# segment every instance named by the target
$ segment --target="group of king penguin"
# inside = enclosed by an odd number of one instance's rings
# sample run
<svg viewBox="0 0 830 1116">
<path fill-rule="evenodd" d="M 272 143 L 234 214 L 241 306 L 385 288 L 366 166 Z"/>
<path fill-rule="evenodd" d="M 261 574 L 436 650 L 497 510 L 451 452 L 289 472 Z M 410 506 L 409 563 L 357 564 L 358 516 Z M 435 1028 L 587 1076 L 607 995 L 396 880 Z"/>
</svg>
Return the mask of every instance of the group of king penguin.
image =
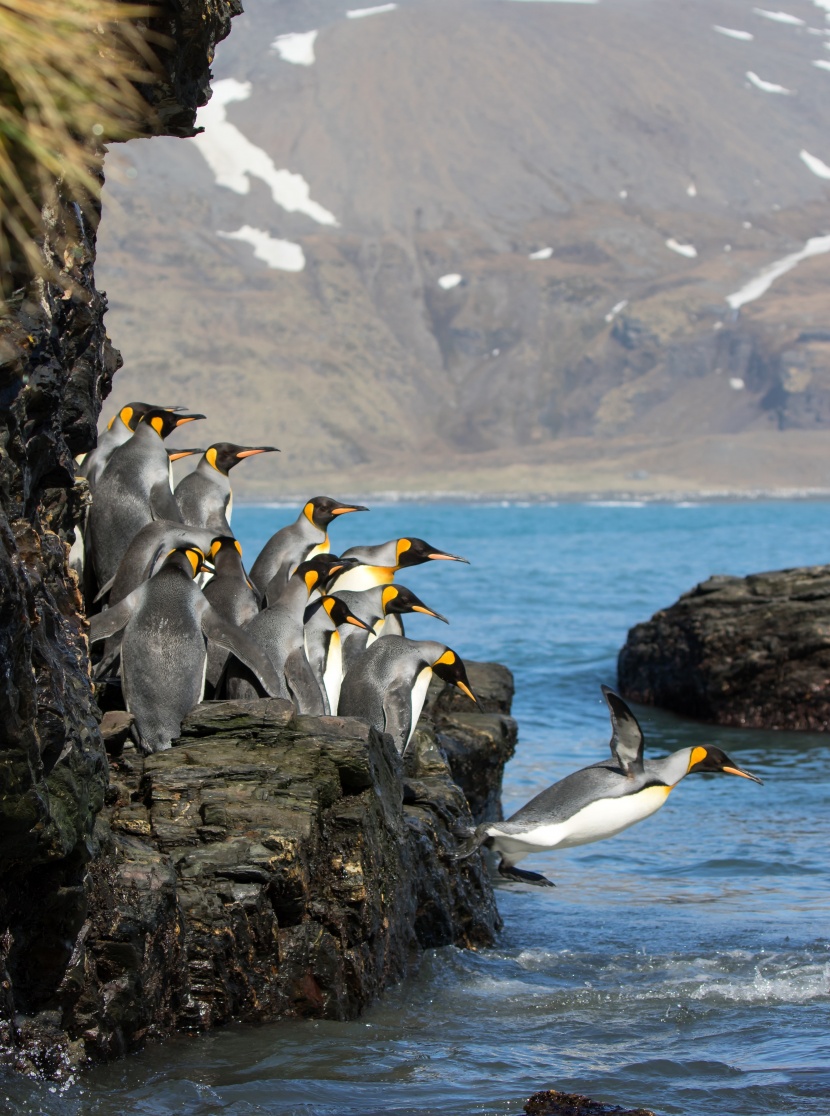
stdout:
<svg viewBox="0 0 830 1116">
<path fill-rule="evenodd" d="M 240 544 L 231 531 L 232 498 L 229 471 L 248 457 L 275 451 L 275 447 L 216 443 L 204 450 L 167 450 L 163 441 L 173 431 L 204 416 L 136 402 L 123 406 L 77 469 L 87 480 L 92 498 L 69 557 L 86 597 L 92 645 L 104 644 L 93 670 L 97 681 L 119 682 L 137 745 L 147 753 L 169 748 L 185 717 L 205 697 L 249 700 L 267 696 L 289 699 L 299 713 L 354 715 L 390 735 L 402 755 L 412 739 L 433 675 L 456 687 L 475 702 L 464 665 L 456 652 L 440 641 L 416 641 L 405 637 L 402 616 L 413 611 L 447 621 L 394 578 L 399 572 L 429 561 L 467 561 L 409 536 L 332 555 L 327 530 L 339 516 L 369 509 L 320 495 L 307 501 L 294 522 L 275 531 L 247 572 Z M 685 748 L 661 759 L 645 759 L 642 729 L 622 697 L 602 686 L 611 721 L 611 758 L 574 772 L 539 794 L 506 821 L 486 822 L 459 835 L 456 859 L 465 859 L 484 846 L 500 854 L 499 874 L 509 880 L 552 887 L 546 876 L 515 867 L 529 854 L 605 840 L 655 813 L 682 779 L 693 773 L 730 774 L 761 782 L 713 745 Z M 196 469 L 173 487 L 171 462 L 201 453 Z"/>
<path fill-rule="evenodd" d="M 242 461 L 277 448 L 220 442 L 201 450 L 168 450 L 164 441 L 173 431 L 204 416 L 135 401 L 121 408 L 77 469 L 89 486 L 90 502 L 69 557 L 85 594 L 91 643 L 96 650 L 95 681 L 119 685 L 137 746 L 146 753 L 167 749 L 180 732 L 182 721 L 204 697 L 237 700 L 277 697 L 290 700 L 299 714 L 357 716 L 391 736 L 402 754 L 412 739 L 433 674 L 475 699 L 461 658 L 443 642 L 408 639 L 404 633 L 403 614 L 416 612 L 447 621 L 395 578 L 399 571 L 430 561 L 466 562 L 413 537 L 351 548 L 340 556 L 331 553 L 328 530 L 337 517 L 369 509 L 325 496 L 308 499 L 294 522 L 275 531 L 247 572 L 240 544 L 231 530 L 232 496 L 229 472 Z M 173 485 L 172 460 L 200 453 L 195 470 Z"/>
</svg>

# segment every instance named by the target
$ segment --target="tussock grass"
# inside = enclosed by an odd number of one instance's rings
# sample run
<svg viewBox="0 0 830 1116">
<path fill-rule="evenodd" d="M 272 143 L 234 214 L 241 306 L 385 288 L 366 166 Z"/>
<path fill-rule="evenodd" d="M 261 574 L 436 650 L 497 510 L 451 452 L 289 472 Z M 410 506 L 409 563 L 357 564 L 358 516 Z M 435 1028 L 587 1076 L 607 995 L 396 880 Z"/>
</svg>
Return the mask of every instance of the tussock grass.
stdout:
<svg viewBox="0 0 830 1116">
<path fill-rule="evenodd" d="M 100 195 L 101 144 L 108 140 L 122 140 L 147 132 L 151 109 L 136 86 L 151 81 L 156 67 L 147 22 L 153 10 L 145 5 L 106 0 L 0 0 L 0 310 L 11 291 L 31 278 L 55 273 L 43 252 L 44 208 L 59 204 L 59 197 L 88 213 Z"/>
</svg>

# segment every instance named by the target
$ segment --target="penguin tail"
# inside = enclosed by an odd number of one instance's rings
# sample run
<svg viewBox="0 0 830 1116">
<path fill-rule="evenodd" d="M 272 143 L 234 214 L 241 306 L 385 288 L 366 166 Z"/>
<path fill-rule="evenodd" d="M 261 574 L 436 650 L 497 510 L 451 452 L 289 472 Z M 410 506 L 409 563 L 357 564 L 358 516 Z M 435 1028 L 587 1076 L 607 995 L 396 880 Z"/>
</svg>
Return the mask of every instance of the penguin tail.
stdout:
<svg viewBox="0 0 830 1116">
<path fill-rule="evenodd" d="M 467 835 L 465 840 L 460 843 L 452 855 L 452 859 L 457 860 L 461 860 L 466 859 L 473 855 L 479 848 L 483 844 L 488 840 L 487 824 L 486 823 L 479 826 Z"/>
</svg>

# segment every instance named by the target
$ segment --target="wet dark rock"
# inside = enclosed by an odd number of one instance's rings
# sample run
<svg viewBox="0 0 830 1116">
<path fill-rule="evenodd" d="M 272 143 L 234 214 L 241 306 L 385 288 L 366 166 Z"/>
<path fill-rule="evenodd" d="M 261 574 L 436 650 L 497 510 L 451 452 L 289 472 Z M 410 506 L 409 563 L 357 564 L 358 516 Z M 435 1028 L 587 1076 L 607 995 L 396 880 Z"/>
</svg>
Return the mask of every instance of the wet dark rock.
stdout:
<svg viewBox="0 0 830 1116">
<path fill-rule="evenodd" d="M 557 1090 L 546 1090 L 532 1095 L 525 1104 L 523 1111 L 529 1116 L 656 1116 L 653 1111 L 642 1108 L 630 1109 L 595 1101 L 581 1095 L 564 1093 Z"/>
<path fill-rule="evenodd" d="M 171 750 L 145 757 L 123 740 L 111 760 L 110 793 L 96 823 L 93 852 L 79 894 L 64 896 L 67 954 L 60 959 L 61 975 L 43 972 L 43 981 L 54 990 L 47 1012 L 19 1013 L 9 1024 L 16 1059 L 58 1076 L 67 1066 L 117 1056 L 175 1030 L 201 1031 L 233 1020 L 256 1024 L 286 1017 L 351 1018 L 416 967 L 422 950 L 452 944 L 474 949 L 492 944 L 500 922 L 483 860 L 454 861 L 457 828 L 472 825 L 471 813 L 430 723 L 422 723 L 403 762 L 391 740 L 353 718 L 294 716 L 289 703 L 276 700 L 206 703 L 193 712 Z M 473 754 L 477 747 L 473 725 L 467 746 Z M 56 897 L 50 917 L 62 917 Z M 471 714 L 486 723 L 495 715 Z"/>
<path fill-rule="evenodd" d="M 717 576 L 701 583 L 671 606 L 631 630 L 619 657 L 619 682 L 622 694 L 634 701 L 663 707 L 683 715 L 721 724 L 776 729 L 829 731 L 830 721 L 830 566 L 817 566 L 749 575 L 745 578 Z"/>
</svg>

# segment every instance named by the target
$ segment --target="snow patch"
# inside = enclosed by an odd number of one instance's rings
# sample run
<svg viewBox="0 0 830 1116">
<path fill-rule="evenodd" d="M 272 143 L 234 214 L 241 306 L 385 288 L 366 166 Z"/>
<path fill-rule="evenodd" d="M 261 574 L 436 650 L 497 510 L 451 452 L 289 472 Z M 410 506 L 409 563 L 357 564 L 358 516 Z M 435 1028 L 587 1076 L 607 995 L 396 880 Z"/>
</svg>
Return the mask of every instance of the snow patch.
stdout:
<svg viewBox="0 0 830 1116">
<path fill-rule="evenodd" d="M 251 94 L 251 83 L 229 78 L 214 82 L 212 99 L 197 112 L 197 125 L 205 128 L 205 132 L 189 139 L 195 144 L 215 176 L 217 185 L 224 186 L 241 195 L 249 194 L 252 176 L 258 178 L 269 187 L 275 204 L 288 212 L 301 212 L 322 225 L 337 226 L 338 222 L 332 213 L 311 199 L 309 185 L 302 176 L 283 169 L 278 170 L 270 156 L 254 144 L 234 125 L 227 120 L 226 106 L 231 103 L 248 99 Z"/>
<path fill-rule="evenodd" d="M 626 199 L 628 196 L 628 191 L 625 189 L 619 191 L 619 197 L 622 199 Z"/>
<path fill-rule="evenodd" d="M 534 260 L 546 260 L 551 258 L 554 252 L 553 247 L 546 247 L 529 254 L 529 259 Z"/>
<path fill-rule="evenodd" d="M 462 282 L 463 278 L 460 274 L 455 273 L 451 273 L 440 277 L 437 281 L 439 286 L 444 290 L 450 290 L 456 287 Z"/>
<path fill-rule="evenodd" d="M 693 181 L 687 185 L 686 192 L 689 197 L 697 197 L 697 190 L 696 185 Z"/>
<path fill-rule="evenodd" d="M 752 9 L 755 14 L 772 21 L 795 26 L 803 26 L 806 21 L 783 11 L 773 11 L 761 9 L 756 7 Z"/>
<path fill-rule="evenodd" d="M 743 379 L 736 377 L 731 377 L 728 382 L 731 389 L 738 391 L 744 389 L 745 383 Z"/>
<path fill-rule="evenodd" d="M 733 309 L 738 309 L 747 303 L 755 300 L 767 292 L 775 280 L 792 269 L 799 263 L 808 258 L 830 252 L 830 235 L 810 238 L 802 250 L 791 254 L 767 266 L 754 278 L 738 291 L 727 297 L 725 301 Z"/>
<path fill-rule="evenodd" d="M 614 305 L 610 311 L 605 316 L 605 321 L 608 323 L 612 322 L 616 315 L 624 309 L 628 304 L 628 300 L 624 299 Z"/>
<path fill-rule="evenodd" d="M 826 70 L 830 70 L 830 61 L 825 60 L 814 60 L 812 64 L 816 67 Z"/>
<path fill-rule="evenodd" d="M 734 39 L 742 41 L 752 41 L 754 38 L 754 34 L 740 30 L 728 28 L 718 25 L 712 25 L 714 30 L 721 34 Z"/>
<path fill-rule="evenodd" d="M 695 258 L 698 254 L 696 248 L 690 244 L 685 244 L 678 242 L 675 238 L 670 238 L 665 241 L 666 247 L 675 252 L 687 258 Z"/>
<path fill-rule="evenodd" d="M 217 235 L 224 239 L 241 241 L 250 244 L 254 249 L 254 257 L 267 264 L 268 268 L 292 272 L 302 271 L 305 266 L 305 257 L 301 246 L 295 243 L 271 237 L 266 231 L 246 225 L 233 232 L 218 231 Z"/>
<path fill-rule="evenodd" d="M 751 71 L 747 71 L 746 76 L 751 83 L 757 88 L 763 91 L 777 94 L 792 95 L 792 91 L 780 85 L 763 80 L 755 73 Z"/>
<path fill-rule="evenodd" d="M 271 49 L 276 51 L 282 60 L 296 65 L 311 66 L 315 61 L 314 44 L 318 33 L 317 29 L 303 33 L 287 33 L 279 36 L 271 43 Z"/>
<path fill-rule="evenodd" d="M 397 3 L 389 3 L 367 8 L 347 10 L 346 17 L 350 19 L 358 19 L 395 10 L 398 6 Z"/>
<path fill-rule="evenodd" d="M 820 159 L 814 156 L 802 148 L 800 152 L 800 158 L 812 173 L 823 179 L 830 180 L 830 167 Z"/>
</svg>

